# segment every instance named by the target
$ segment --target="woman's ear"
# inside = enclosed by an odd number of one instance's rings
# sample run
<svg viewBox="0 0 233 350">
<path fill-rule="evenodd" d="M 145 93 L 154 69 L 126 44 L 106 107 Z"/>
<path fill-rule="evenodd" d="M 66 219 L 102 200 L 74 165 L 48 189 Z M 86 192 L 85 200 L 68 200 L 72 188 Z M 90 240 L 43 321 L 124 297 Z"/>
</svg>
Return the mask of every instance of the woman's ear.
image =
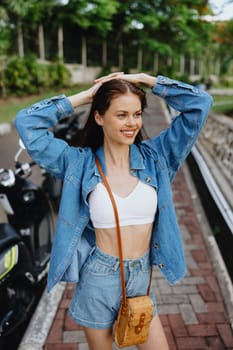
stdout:
<svg viewBox="0 0 233 350">
<path fill-rule="evenodd" d="M 98 113 L 100 112 L 96 111 L 94 112 L 94 116 L 96 123 L 100 126 L 104 125 L 103 124 L 103 117 Z"/>
</svg>

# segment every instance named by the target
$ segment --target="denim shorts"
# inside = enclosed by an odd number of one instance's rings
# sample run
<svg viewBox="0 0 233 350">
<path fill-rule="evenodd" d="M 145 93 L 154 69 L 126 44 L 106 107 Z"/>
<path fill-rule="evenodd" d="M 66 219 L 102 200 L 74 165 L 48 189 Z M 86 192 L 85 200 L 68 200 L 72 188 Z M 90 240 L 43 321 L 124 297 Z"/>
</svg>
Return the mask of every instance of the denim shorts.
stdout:
<svg viewBox="0 0 233 350">
<path fill-rule="evenodd" d="M 102 251 L 96 246 L 89 255 L 80 273 L 80 280 L 76 287 L 69 309 L 69 314 L 72 319 L 80 325 L 91 328 L 103 329 L 112 327 L 117 317 L 118 312 L 122 299 L 122 289 L 119 262 L 118 258 L 107 254 Z M 151 268 L 149 256 L 149 250 L 146 254 L 139 258 L 133 259 L 128 259 L 124 260 L 124 271 L 127 297 L 132 297 L 146 295 L 150 277 L 150 272 Z M 154 315 L 157 313 L 156 300 L 151 290 L 150 295 L 154 305 Z"/>
</svg>

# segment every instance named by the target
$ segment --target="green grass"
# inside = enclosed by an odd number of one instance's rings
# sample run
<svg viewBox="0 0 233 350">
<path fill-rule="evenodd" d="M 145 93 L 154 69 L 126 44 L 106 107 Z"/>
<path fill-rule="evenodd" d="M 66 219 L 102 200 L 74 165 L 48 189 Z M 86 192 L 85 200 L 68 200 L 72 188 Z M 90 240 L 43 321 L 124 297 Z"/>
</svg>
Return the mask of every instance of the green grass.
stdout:
<svg viewBox="0 0 233 350">
<path fill-rule="evenodd" d="M 6 99 L 0 99 L 0 123 L 9 122 L 13 120 L 15 116 L 21 109 L 26 108 L 36 102 L 40 100 L 64 93 L 68 96 L 78 92 L 88 87 L 86 86 L 81 86 L 77 87 L 75 86 L 69 89 L 57 90 L 52 90 L 36 95 L 24 97 L 10 97 Z M 233 96 L 221 96 L 213 96 L 214 100 L 214 104 L 212 108 L 213 111 L 233 116 Z"/>
<path fill-rule="evenodd" d="M 68 96 L 77 93 L 87 87 L 83 86 L 75 87 L 77 86 L 68 89 L 58 90 L 52 90 L 36 95 L 24 97 L 10 97 L 6 99 L 0 99 L 0 123 L 11 122 L 19 111 L 24 108 L 26 108 L 31 105 L 43 99 L 47 98 L 64 93 Z"/>
<path fill-rule="evenodd" d="M 213 105 L 212 110 L 216 112 L 228 115 L 233 116 L 233 96 L 221 96 L 217 95 L 219 96 L 213 96 L 214 100 L 214 104 Z"/>
</svg>

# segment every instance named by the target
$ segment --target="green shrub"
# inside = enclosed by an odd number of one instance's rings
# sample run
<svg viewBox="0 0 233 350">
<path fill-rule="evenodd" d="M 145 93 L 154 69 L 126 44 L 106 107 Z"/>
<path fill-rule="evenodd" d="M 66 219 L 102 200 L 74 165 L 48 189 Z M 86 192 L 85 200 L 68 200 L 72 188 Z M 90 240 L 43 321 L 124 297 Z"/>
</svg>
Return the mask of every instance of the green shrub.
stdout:
<svg viewBox="0 0 233 350">
<path fill-rule="evenodd" d="M 28 70 L 24 59 L 18 57 L 15 57 L 11 58 L 7 65 L 5 73 L 5 77 L 7 94 L 15 94 L 19 96 L 21 96 L 25 94 L 25 92 L 28 93 L 30 82 Z"/>
<path fill-rule="evenodd" d="M 8 95 L 15 95 L 20 96 L 33 94 L 38 93 L 47 88 L 57 88 L 66 87 L 70 85 L 70 74 L 68 70 L 65 65 L 59 62 L 54 63 L 50 64 L 45 64 L 39 63 L 34 55 L 30 55 L 24 58 L 24 59 L 16 56 L 11 58 L 8 63 L 5 72 L 5 84 Z"/>
<path fill-rule="evenodd" d="M 41 89 L 49 86 L 49 77 L 47 65 L 39 63 L 34 55 L 30 55 L 25 58 L 25 64 L 27 68 L 28 72 L 28 78 L 30 83 L 28 91 L 29 94 L 37 93 L 41 91 Z"/>
<path fill-rule="evenodd" d="M 59 62 L 56 62 L 49 65 L 48 65 L 49 85 L 52 87 L 58 87 L 58 88 L 62 87 L 66 87 L 70 86 L 70 80 L 71 76 L 69 71 L 65 66 L 65 65 Z"/>
</svg>

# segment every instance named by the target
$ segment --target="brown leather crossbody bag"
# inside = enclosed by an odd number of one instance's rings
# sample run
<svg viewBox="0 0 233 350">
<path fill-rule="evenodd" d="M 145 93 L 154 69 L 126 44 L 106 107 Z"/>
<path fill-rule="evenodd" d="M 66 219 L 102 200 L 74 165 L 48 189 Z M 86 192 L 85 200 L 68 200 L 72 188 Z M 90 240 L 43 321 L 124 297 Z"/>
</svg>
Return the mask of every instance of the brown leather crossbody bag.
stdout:
<svg viewBox="0 0 233 350">
<path fill-rule="evenodd" d="M 127 298 L 126 293 L 124 273 L 124 267 L 122 249 L 122 244 L 119 220 L 118 212 L 114 197 L 111 190 L 100 164 L 99 160 L 96 157 L 96 163 L 104 184 L 107 190 L 111 200 L 113 207 L 116 223 L 116 228 L 117 232 L 119 256 L 121 277 L 122 289 L 122 300 L 117 319 L 116 323 L 115 332 L 115 341 L 116 345 L 120 348 L 143 343 L 147 340 L 149 332 L 150 324 L 153 317 L 153 303 L 149 295 L 152 275 L 152 269 L 151 271 L 150 280 L 148 288 L 147 295 L 129 298 Z"/>
</svg>

